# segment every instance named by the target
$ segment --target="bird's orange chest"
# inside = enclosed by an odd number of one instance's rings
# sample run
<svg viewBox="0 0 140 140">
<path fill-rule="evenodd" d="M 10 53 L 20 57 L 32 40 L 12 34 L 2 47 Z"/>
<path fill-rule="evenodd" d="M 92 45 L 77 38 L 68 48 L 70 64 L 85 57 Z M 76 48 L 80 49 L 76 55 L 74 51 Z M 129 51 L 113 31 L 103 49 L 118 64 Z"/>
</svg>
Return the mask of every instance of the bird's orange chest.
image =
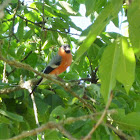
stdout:
<svg viewBox="0 0 140 140">
<path fill-rule="evenodd" d="M 63 56 L 61 56 L 62 58 L 60 66 L 59 66 L 50 73 L 51 74 L 53 74 L 58 75 L 63 72 L 66 71 L 67 67 L 71 65 L 72 61 L 72 54 L 71 53 L 69 54 L 63 54 Z"/>
</svg>

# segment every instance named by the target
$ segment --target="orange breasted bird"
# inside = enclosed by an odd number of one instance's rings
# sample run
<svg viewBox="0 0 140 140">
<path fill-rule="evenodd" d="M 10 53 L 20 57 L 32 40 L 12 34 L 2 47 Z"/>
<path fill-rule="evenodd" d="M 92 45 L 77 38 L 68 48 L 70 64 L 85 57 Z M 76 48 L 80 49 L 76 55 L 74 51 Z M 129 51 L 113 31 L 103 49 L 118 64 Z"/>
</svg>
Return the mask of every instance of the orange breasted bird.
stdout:
<svg viewBox="0 0 140 140">
<path fill-rule="evenodd" d="M 69 45 L 62 45 L 59 49 L 59 50 L 55 57 L 52 59 L 44 70 L 43 73 L 47 74 L 58 75 L 65 71 L 66 71 L 67 67 L 71 65 L 72 61 L 72 56 L 71 52 L 70 47 Z M 33 89 L 31 93 L 32 94 L 35 90 L 39 84 L 40 84 L 43 79 L 42 77 L 40 80 L 39 78 L 39 80 Z"/>
</svg>

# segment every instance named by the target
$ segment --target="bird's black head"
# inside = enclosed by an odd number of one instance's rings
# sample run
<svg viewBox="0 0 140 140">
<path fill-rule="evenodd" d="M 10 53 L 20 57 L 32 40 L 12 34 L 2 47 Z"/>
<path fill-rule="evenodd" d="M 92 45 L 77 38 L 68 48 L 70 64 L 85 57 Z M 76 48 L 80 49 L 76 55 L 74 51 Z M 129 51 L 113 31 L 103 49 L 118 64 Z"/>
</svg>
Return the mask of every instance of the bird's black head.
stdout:
<svg viewBox="0 0 140 140">
<path fill-rule="evenodd" d="M 66 53 L 70 53 L 71 52 L 70 47 L 71 46 L 67 44 L 65 45 L 60 46 L 65 50 Z"/>
</svg>

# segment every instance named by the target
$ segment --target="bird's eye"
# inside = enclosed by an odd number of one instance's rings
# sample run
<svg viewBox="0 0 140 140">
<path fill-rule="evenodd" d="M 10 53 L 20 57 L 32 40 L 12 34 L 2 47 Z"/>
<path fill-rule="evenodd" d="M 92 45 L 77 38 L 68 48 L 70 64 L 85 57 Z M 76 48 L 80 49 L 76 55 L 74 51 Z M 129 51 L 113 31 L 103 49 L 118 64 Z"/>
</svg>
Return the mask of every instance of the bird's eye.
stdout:
<svg viewBox="0 0 140 140">
<path fill-rule="evenodd" d="M 70 48 L 70 46 L 68 45 L 64 45 L 62 46 L 64 50 L 66 50 Z"/>
<path fill-rule="evenodd" d="M 63 46 L 64 50 L 66 50 L 67 46 Z"/>
</svg>

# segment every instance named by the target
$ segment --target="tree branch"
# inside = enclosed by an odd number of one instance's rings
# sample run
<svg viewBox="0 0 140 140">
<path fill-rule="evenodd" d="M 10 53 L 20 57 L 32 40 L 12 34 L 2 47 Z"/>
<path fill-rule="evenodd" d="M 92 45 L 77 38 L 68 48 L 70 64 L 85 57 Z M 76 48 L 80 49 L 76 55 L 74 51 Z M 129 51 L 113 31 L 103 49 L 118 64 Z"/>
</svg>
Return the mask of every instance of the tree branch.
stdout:
<svg viewBox="0 0 140 140">
<path fill-rule="evenodd" d="M 12 87 L 8 88 L 0 89 L 0 94 L 7 94 L 12 92 L 17 91 L 23 88 L 19 87 L 21 86 L 15 86 L 17 87 L 14 87 L 10 88 Z"/>
<path fill-rule="evenodd" d="M 31 79 L 33 80 L 29 80 L 24 82 L 25 81 L 21 81 L 20 80 L 19 85 L 11 85 L 15 87 L 3 88 L 5 89 L 0 89 L 0 94 L 6 94 L 16 91 L 23 89 L 27 89 L 32 86 L 35 85 L 38 80 L 36 79 Z M 2 84 L 1 86 L 3 86 Z"/>
<path fill-rule="evenodd" d="M 88 119 L 92 119 L 92 120 L 96 118 L 94 117 L 102 114 L 102 112 L 97 112 L 99 113 L 95 113 L 90 115 L 81 116 L 76 118 L 74 117 L 67 118 L 66 120 L 62 120 L 58 123 L 53 122 L 49 122 L 43 125 L 38 128 L 32 129 L 34 130 L 26 131 L 24 132 L 19 135 L 9 139 L 7 140 L 16 140 L 25 138 L 29 136 L 37 135 L 37 133 L 39 133 L 47 129 L 57 129 L 71 140 L 77 140 L 71 136 L 63 127 L 64 124 L 68 124 L 78 121 Z M 116 110 L 106 110 L 107 113 L 111 114 L 116 113 Z"/>
</svg>

